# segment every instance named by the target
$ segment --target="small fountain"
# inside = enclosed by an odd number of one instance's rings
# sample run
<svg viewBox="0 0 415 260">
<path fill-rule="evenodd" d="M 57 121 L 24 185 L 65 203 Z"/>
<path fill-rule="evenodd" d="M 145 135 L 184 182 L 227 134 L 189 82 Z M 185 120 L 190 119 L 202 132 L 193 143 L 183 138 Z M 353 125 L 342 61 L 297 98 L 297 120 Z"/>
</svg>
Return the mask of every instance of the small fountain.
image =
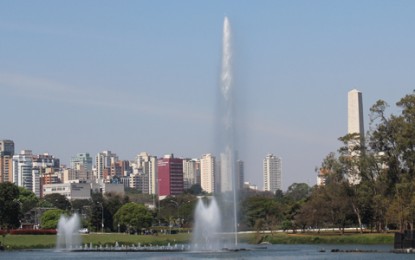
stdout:
<svg viewBox="0 0 415 260">
<path fill-rule="evenodd" d="M 62 215 L 61 216 L 58 223 L 58 227 L 56 247 L 57 250 L 73 250 L 79 248 L 81 244 L 81 240 L 79 232 L 80 226 L 80 219 L 77 213 L 69 217 Z"/>
<path fill-rule="evenodd" d="M 193 251 L 217 251 L 221 249 L 219 241 L 219 233 L 221 228 L 220 217 L 220 212 L 218 206 L 214 197 L 212 198 L 209 205 L 205 204 L 203 200 L 199 199 L 196 207 L 195 214 L 195 224 L 193 229 L 192 246 Z"/>
</svg>

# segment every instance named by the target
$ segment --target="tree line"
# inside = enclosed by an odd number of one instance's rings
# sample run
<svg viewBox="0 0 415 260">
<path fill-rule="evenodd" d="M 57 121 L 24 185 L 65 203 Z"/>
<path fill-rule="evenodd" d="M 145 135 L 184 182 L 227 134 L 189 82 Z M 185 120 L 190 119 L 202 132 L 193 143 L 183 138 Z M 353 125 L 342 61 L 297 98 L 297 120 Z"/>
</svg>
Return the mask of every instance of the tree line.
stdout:
<svg viewBox="0 0 415 260">
<path fill-rule="evenodd" d="M 390 229 L 402 231 L 408 229 L 413 230 L 415 219 L 415 92 L 400 98 L 396 105 L 400 112 L 396 115 L 388 111 L 389 105 L 383 100 L 377 101 L 370 109 L 370 128 L 364 137 L 357 134 L 350 134 L 339 138 L 341 144 L 337 152 L 330 153 L 323 159 L 320 167 L 316 171 L 325 175 L 325 185 L 310 187 L 304 183 L 293 183 L 285 193 L 278 189 L 275 194 L 245 189 L 239 193 L 239 230 L 274 230 L 279 229 L 297 231 L 310 229 L 337 228 L 343 232 L 346 227 L 357 227 L 362 233 L 366 228 L 372 231 L 383 232 Z M 0 228 L 6 229 L 19 227 L 25 220 L 30 222 L 31 210 L 38 208 L 56 210 L 52 213 L 42 212 L 41 227 L 56 227 L 57 216 L 63 213 L 70 214 L 75 212 L 82 216 L 82 225 L 93 231 L 122 232 L 136 232 L 153 227 L 170 228 L 191 228 L 194 222 L 193 213 L 199 196 L 208 196 L 198 187 L 193 187 L 184 194 L 159 200 L 153 196 L 129 191 L 125 195 L 93 193 L 90 200 L 79 200 L 69 201 L 63 196 L 56 194 L 48 195 L 41 199 L 36 198 L 33 193 L 10 183 L 1 183 L 0 188 Z M 221 206 L 227 204 L 217 195 L 218 202 Z M 153 206 L 151 210 L 143 204 Z"/>
</svg>

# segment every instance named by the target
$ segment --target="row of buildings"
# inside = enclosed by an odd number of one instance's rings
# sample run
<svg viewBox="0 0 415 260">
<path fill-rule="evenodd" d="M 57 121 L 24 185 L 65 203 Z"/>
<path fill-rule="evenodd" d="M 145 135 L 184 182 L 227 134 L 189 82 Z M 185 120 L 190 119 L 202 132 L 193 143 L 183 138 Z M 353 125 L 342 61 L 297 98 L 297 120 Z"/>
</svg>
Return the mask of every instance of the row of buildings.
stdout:
<svg viewBox="0 0 415 260">
<path fill-rule="evenodd" d="M 34 192 L 39 197 L 52 193 L 60 193 L 71 199 L 86 199 L 90 198 L 91 191 L 100 192 L 116 192 L 123 193 L 125 188 L 137 189 L 143 193 L 157 195 L 161 198 L 170 195 L 179 195 L 196 184 L 200 184 L 201 188 L 208 193 L 220 192 L 224 190 L 220 175 L 220 161 L 212 154 L 205 154 L 196 159 L 176 158 L 172 153 L 159 158 L 144 152 L 138 154 L 134 160 L 120 160 L 115 152 L 105 151 L 98 153 L 94 158 L 88 153 L 80 153 L 71 158 L 69 167 L 60 164 L 60 160 L 49 154 L 33 154 L 31 150 L 23 150 L 15 155 L 13 140 L 0 140 L 0 182 L 12 182 Z M 281 159 L 269 153 L 265 158 L 263 164 L 264 190 L 274 192 L 281 187 Z M 235 185 L 238 190 L 250 184 L 244 182 L 244 162 L 239 160 L 235 164 Z"/>
</svg>

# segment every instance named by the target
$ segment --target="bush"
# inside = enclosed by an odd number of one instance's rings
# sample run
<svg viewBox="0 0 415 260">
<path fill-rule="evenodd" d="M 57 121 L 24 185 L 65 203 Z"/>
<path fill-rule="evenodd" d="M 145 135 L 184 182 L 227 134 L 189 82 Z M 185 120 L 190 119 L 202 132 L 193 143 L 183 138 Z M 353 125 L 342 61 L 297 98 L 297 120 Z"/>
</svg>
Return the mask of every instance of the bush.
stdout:
<svg viewBox="0 0 415 260">
<path fill-rule="evenodd" d="M 57 233 L 56 229 L 17 229 L 16 230 L 12 230 L 8 233 L 10 234 L 15 235 L 53 235 L 57 234 Z"/>
</svg>

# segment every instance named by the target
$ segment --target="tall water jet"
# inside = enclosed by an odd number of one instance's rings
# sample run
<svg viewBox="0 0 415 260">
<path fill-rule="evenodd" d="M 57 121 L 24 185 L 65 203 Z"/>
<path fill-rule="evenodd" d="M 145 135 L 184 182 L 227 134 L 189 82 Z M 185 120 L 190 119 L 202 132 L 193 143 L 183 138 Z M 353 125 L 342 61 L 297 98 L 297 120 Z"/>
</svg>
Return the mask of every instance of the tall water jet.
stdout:
<svg viewBox="0 0 415 260">
<path fill-rule="evenodd" d="M 70 250 L 74 249 L 79 248 L 80 244 L 81 244 L 81 240 L 79 232 L 80 226 L 80 219 L 78 214 L 75 214 L 70 217 L 67 217 L 61 214 L 58 224 L 57 238 L 56 247 L 57 250 Z"/>
<path fill-rule="evenodd" d="M 218 189 L 223 195 L 223 204 L 225 205 L 222 218 L 224 222 L 224 227 L 227 227 L 223 231 L 234 233 L 234 241 L 235 247 L 238 243 L 237 230 L 237 191 L 238 193 L 236 170 L 236 155 L 235 110 L 234 83 L 232 69 L 232 53 L 231 30 L 229 19 L 225 16 L 223 27 L 222 58 L 222 62 L 220 82 L 220 89 L 218 115 L 219 120 L 217 130 L 218 137 L 217 144 L 219 149 L 220 159 L 219 176 L 219 185 Z M 232 207 L 232 213 L 229 212 L 229 207 Z"/>
<path fill-rule="evenodd" d="M 196 207 L 195 214 L 195 224 L 193 228 L 192 245 L 192 250 L 199 251 L 217 251 L 221 249 L 219 238 L 219 234 L 221 227 L 221 222 L 219 218 L 220 212 L 216 201 L 213 196 L 209 203 L 205 203 L 202 199 L 199 199 Z"/>
</svg>

